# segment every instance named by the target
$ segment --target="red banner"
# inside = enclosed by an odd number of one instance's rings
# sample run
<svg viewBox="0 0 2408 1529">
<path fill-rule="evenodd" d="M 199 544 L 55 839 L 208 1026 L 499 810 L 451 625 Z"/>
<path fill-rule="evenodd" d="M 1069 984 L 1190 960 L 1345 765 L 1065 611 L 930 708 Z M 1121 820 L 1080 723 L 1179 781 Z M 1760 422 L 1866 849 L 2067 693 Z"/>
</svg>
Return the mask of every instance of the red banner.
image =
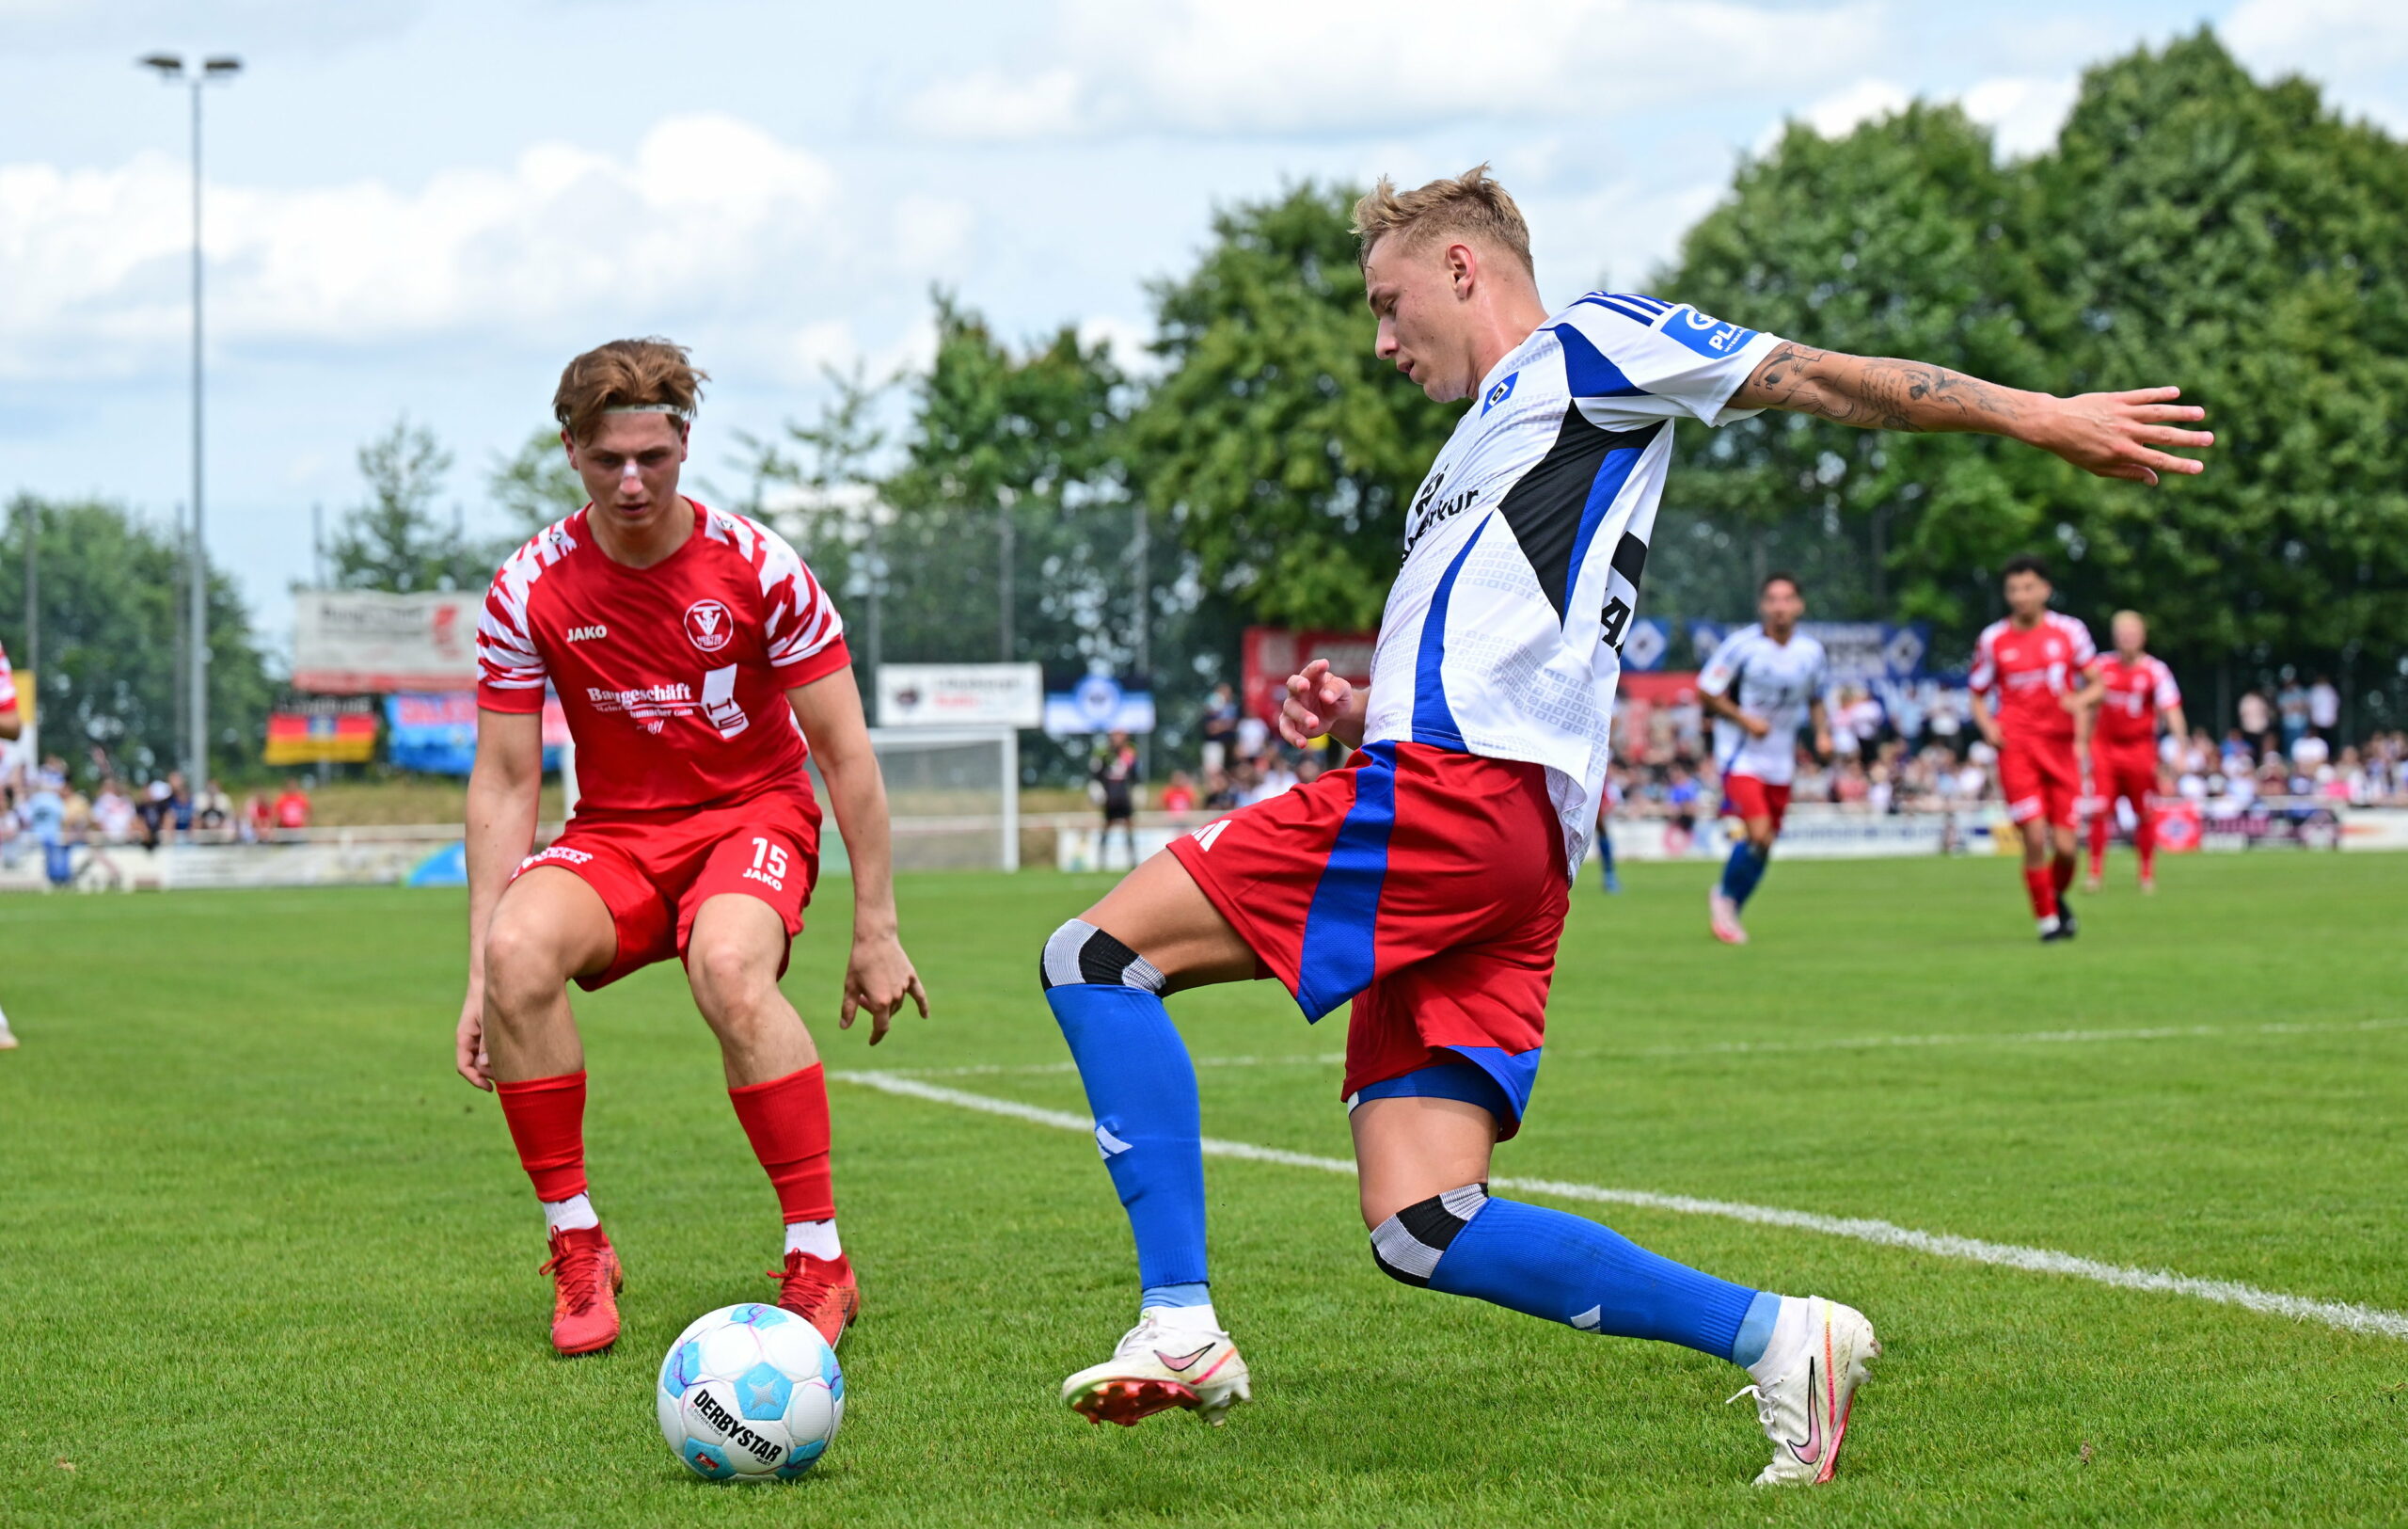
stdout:
<svg viewBox="0 0 2408 1529">
<path fill-rule="evenodd" d="M 1275 723 L 1285 696 L 1285 680 L 1313 660 L 1326 660 L 1333 671 L 1359 687 L 1369 685 L 1377 632 L 1303 630 L 1253 627 L 1244 632 L 1241 705 L 1244 712 Z"/>
<path fill-rule="evenodd" d="M 373 714 L 353 712 L 345 714 L 275 712 L 268 718 L 263 762 L 273 766 L 312 762 L 366 762 L 372 758 L 378 722 Z"/>
</svg>

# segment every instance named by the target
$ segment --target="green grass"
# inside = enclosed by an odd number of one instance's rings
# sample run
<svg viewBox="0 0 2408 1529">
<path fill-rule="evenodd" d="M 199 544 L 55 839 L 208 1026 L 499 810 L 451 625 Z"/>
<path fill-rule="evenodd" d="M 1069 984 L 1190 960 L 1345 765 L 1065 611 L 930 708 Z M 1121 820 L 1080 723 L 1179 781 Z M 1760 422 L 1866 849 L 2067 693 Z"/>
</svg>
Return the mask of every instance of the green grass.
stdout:
<svg viewBox="0 0 2408 1529">
<path fill-rule="evenodd" d="M 0 1524 L 1313 1523 L 1317 1524 L 2396 1522 L 2408 1481 L 2408 1345 L 2205 1303 L 1705 1218 L 1616 1209 L 1613 1224 L 1658 1250 L 1752 1284 L 1841 1296 L 1872 1313 L 1887 1341 L 1837 1484 L 1807 1494 L 1751 1490 L 1765 1450 L 1730 1367 L 1672 1347 L 1598 1339 L 1386 1282 L 1370 1263 L 1345 1179 L 1271 1164 L 1212 1162 L 1217 1294 L 1255 1368 L 1259 1400 L 1219 1431 L 1174 1414 L 1130 1432 L 1087 1428 L 1052 1399 L 1059 1376 L 1100 1356 L 1132 1314 L 1127 1234 L 1091 1146 L 1071 1133 L 840 1085 L 837 1173 L 847 1239 L 864 1273 L 868 1315 L 846 1345 L 849 1416 L 824 1466 L 795 1487 L 716 1489 L 689 1480 L 657 1437 L 649 1391 L 660 1350 L 700 1310 L 767 1292 L 775 1207 L 726 1105 L 715 1055 L 673 973 L 657 969 L 581 1003 L 591 1052 L 594 1192 L 630 1269 L 620 1350 L 572 1363 L 548 1355 L 540 1225 L 493 1104 L 449 1073 L 461 972 L 456 896 L 377 890 L 11 900 L 1 996 L 27 1044 L 0 1059 Z M 2408 1028 L 2254 1028 L 2408 1018 L 2408 855 L 2178 859 L 2160 898 L 2092 898 L 2078 945 L 2035 948 L 2011 867 L 1994 861 L 1778 865 L 1738 951 L 1705 938 L 1702 869 L 1633 867 L 1624 897 L 1576 896 L 1529 1128 L 1499 1153 L 1498 1171 L 1856 1216 L 2408 1311 Z M 832 1027 L 845 884 L 800 946 L 788 983 L 837 1068 L 1056 1063 L 1064 1054 L 1034 987 L 1037 945 L 1104 883 L 1038 874 L 908 880 L 906 929 L 940 1009 L 872 1054 Z M 1335 1066 L 1311 1062 L 1202 1071 L 1209 1134 L 1330 1156 L 1346 1153 Z M 1308 1031 L 1274 987 L 1183 996 L 1174 1007 L 1198 1056 L 1319 1056 L 1341 1043 L 1342 1019 Z M 2161 1026 L 2214 1026 L 2213 1034 L 2104 1043 L 1716 1053 L 1717 1043 Z M 985 1094 L 1075 1111 L 1070 1076 L 1004 1072 L 943 1081 Z"/>
</svg>

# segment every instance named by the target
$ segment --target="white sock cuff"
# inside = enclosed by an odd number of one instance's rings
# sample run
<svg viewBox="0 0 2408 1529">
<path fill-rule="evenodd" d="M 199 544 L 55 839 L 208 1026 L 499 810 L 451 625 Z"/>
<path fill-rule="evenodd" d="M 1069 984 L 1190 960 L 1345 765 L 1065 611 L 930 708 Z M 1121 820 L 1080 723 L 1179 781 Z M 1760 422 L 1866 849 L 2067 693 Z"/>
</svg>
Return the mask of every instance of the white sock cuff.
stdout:
<svg viewBox="0 0 2408 1529">
<path fill-rule="evenodd" d="M 824 1220 L 790 1222 L 785 1225 L 784 1252 L 791 1253 L 799 1250 L 813 1258 L 833 1260 L 843 1255 L 835 1219 Z"/>
<path fill-rule="evenodd" d="M 598 1227 L 598 1218 L 586 1193 L 580 1193 L 562 1201 L 542 1202 L 548 1232 L 556 1232 Z"/>
</svg>

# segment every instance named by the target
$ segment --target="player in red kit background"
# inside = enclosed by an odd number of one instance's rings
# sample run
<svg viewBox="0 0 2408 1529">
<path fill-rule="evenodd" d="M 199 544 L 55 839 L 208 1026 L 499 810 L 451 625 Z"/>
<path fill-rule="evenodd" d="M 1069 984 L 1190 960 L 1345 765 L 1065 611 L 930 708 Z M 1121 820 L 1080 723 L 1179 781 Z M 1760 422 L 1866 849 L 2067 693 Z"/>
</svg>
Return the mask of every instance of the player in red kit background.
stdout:
<svg viewBox="0 0 2408 1529">
<path fill-rule="evenodd" d="M 859 1310 L 858 1283 L 835 1231 L 824 1077 L 811 1036 L 777 985 L 817 874 L 820 811 L 805 772 L 806 751 L 816 758 L 851 859 L 856 918 L 839 1025 L 866 1010 L 875 1045 L 907 998 L 927 1013 L 926 995 L 897 938 L 885 798 L 836 612 L 800 557 L 767 527 L 682 498 L 676 488 L 702 380 L 678 345 L 652 340 L 612 342 L 570 362 L 554 401 L 565 448 L 593 502 L 533 537 L 496 575 L 478 631 L 480 733 L 468 794 L 469 977 L 457 1033 L 457 1068 L 473 1085 L 497 1090 L 513 1139 L 547 1214 L 556 1300 L 551 1341 L 562 1354 L 598 1352 L 616 1340 L 620 1265 L 588 1198 L 583 1152 L 584 1056 L 564 985 L 594 989 L 658 960 L 682 959 L 697 1007 L 720 1042 L 732 1105 L 777 1194 L 787 1230 L 779 1304 L 813 1321 L 833 1344 Z M 531 856 L 541 775 L 541 712 L 547 684 L 560 694 L 578 750 L 580 799 L 562 836 Z"/>
<path fill-rule="evenodd" d="M 2097 681 L 2088 673 L 2097 652 L 2088 631 L 2081 621 L 2048 609 L 2052 588 L 2043 561 L 2029 555 L 2011 558 L 2004 567 L 2004 591 L 2011 614 L 1987 628 L 1978 638 L 1970 683 L 1975 725 L 1999 754 L 2000 777 L 2009 814 L 2024 840 L 2024 879 L 2043 943 L 2073 938 L 2078 925 L 2063 896 L 2072 882 L 2077 846 L 2076 826 Z"/>
<path fill-rule="evenodd" d="M 2129 801 L 2135 816 L 2134 840 L 2141 890 L 2153 893 L 2156 836 L 2153 814 L 2160 773 L 2158 730 L 2161 718 L 2176 740 L 2188 736 L 2179 689 L 2169 668 L 2146 651 L 2147 629 L 2137 612 L 2118 611 L 2110 624 L 2115 651 L 2095 660 L 2091 672 L 2100 687 L 2093 731 L 2092 777 L 2094 790 L 2086 891 L 2100 889 L 2104 857 L 2118 802 Z"/>
</svg>

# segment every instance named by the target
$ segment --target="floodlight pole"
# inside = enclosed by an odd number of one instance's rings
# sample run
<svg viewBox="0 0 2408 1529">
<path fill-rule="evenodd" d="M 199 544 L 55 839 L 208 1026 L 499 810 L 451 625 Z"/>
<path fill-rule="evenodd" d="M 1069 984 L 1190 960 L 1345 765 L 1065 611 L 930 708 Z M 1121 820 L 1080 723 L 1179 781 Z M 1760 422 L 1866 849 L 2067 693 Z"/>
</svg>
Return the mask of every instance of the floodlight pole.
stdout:
<svg viewBox="0 0 2408 1529">
<path fill-rule="evenodd" d="M 197 794 L 205 788 L 209 775 L 207 679 L 209 665 L 207 635 L 208 600 L 204 501 L 204 269 L 202 237 L 203 181 L 202 89 L 212 80 L 230 81 L 242 68 L 240 59 L 224 56 L 208 56 L 188 72 L 182 55 L 153 54 L 137 61 L 157 72 L 165 83 L 188 83 L 190 97 L 192 340 L 191 343 L 191 506 L 188 613 L 189 685 L 191 729 L 185 764 L 189 790 Z"/>
</svg>

